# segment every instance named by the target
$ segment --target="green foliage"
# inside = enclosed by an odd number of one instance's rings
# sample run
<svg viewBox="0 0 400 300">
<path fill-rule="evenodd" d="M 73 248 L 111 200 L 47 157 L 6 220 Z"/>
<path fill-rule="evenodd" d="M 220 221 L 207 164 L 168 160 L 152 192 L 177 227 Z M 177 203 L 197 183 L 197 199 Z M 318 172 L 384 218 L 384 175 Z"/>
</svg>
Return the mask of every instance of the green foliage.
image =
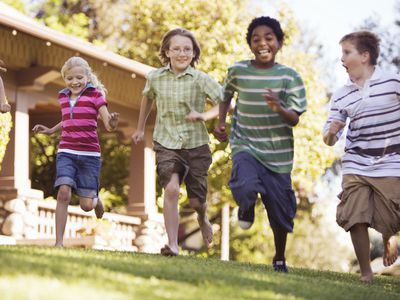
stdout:
<svg viewBox="0 0 400 300">
<path fill-rule="evenodd" d="M 312 300 L 341 299 L 345 300 L 400 299 L 400 286 L 398 278 L 392 278 L 385 276 L 378 276 L 372 285 L 367 285 L 360 282 L 357 275 L 292 268 L 290 274 L 278 274 L 272 271 L 272 266 L 239 263 L 184 256 L 169 258 L 158 255 L 78 249 L 12 246 L 1 246 L 0 253 L 2 264 L 0 271 L 0 293 L 3 299 L 137 299 L 212 300 L 266 299 L 277 300 Z"/>
<path fill-rule="evenodd" d="M 160 1 L 156 0 L 135 0 L 130 2 L 127 8 L 127 14 L 123 24 L 124 28 L 119 39 L 118 48 L 119 53 L 144 63 L 157 67 L 161 66 L 158 53 L 162 36 L 168 31 L 177 27 L 183 27 L 193 32 L 200 44 L 202 52 L 198 68 L 205 71 L 218 80 L 222 82 L 227 67 L 239 58 L 244 56 L 247 51 L 247 47 L 243 47 L 243 42 L 249 19 L 248 6 L 248 1 L 236 0 L 218 0 L 214 1 L 200 0 L 196 1 L 187 0 Z"/>
<path fill-rule="evenodd" d="M 126 144 L 122 137 L 120 135 L 113 133 L 105 133 L 100 134 L 100 142 L 102 154 L 102 164 L 100 180 L 100 185 L 104 190 L 100 192 L 100 196 L 104 201 L 105 206 L 109 211 L 118 212 L 126 212 L 126 209 L 128 197 L 128 188 L 129 165 L 131 149 L 130 144 Z"/>
<path fill-rule="evenodd" d="M 45 198 L 51 196 L 56 198 L 56 193 L 53 187 L 56 176 L 56 166 L 55 168 L 57 147 L 60 138 L 56 135 L 49 136 L 41 134 L 36 135 L 32 135 L 31 140 L 31 163 L 32 167 L 31 174 L 32 188 L 42 190 Z"/>
<path fill-rule="evenodd" d="M 62 14 L 56 15 L 52 15 L 47 17 L 43 20 L 46 25 L 54 29 L 64 33 L 68 34 L 87 40 L 89 36 L 89 32 L 84 28 L 87 27 L 89 23 L 89 19 L 86 15 L 82 13 L 78 13 L 71 16 L 69 16 Z"/>
<path fill-rule="evenodd" d="M 26 9 L 25 6 L 24 1 L 20 0 L 1 0 L 0 2 L 2 2 L 8 5 L 13 7 L 19 11 L 23 13 L 26 13 Z"/>
<path fill-rule="evenodd" d="M 10 139 L 9 134 L 11 130 L 12 126 L 12 120 L 11 115 L 10 113 L 6 113 L 4 114 L 0 113 L 0 171 L 1 169 L 1 164 L 3 160 L 5 153 L 7 145 Z"/>
</svg>

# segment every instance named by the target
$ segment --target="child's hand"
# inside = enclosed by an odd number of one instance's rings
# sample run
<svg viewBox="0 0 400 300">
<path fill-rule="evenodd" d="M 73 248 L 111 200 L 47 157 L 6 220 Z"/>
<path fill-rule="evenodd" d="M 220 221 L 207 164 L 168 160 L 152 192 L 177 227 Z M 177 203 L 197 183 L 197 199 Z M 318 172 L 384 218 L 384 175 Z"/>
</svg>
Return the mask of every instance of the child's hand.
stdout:
<svg viewBox="0 0 400 300">
<path fill-rule="evenodd" d="M 117 128 L 119 119 L 119 113 L 113 112 L 115 113 L 111 113 L 110 116 L 109 120 L 109 124 L 112 130 L 115 130 Z"/>
<path fill-rule="evenodd" d="M 225 142 L 228 138 L 228 134 L 226 132 L 226 125 L 224 124 L 220 124 L 215 127 L 213 132 L 218 141 L 223 142 Z"/>
<path fill-rule="evenodd" d="M 280 101 L 277 94 L 270 89 L 267 89 L 267 90 L 263 95 L 268 105 L 271 109 L 272 111 L 277 112 L 281 109 L 281 106 Z"/>
<path fill-rule="evenodd" d="M 331 135 L 335 135 L 345 126 L 345 122 L 343 122 L 341 121 L 336 119 L 331 122 L 328 132 Z"/>
<path fill-rule="evenodd" d="M 203 114 L 196 111 L 192 111 L 187 115 L 186 115 L 185 119 L 192 122 L 203 121 L 205 121 L 204 118 Z"/>
<path fill-rule="evenodd" d="M 132 135 L 132 139 L 135 144 L 136 144 L 141 141 L 143 141 L 144 137 L 144 131 L 136 130 L 134 134 Z"/>
<path fill-rule="evenodd" d="M 39 124 L 38 124 L 34 126 L 32 130 L 35 134 L 40 133 L 48 135 L 52 134 L 51 130 L 47 127 L 43 125 Z"/>
<path fill-rule="evenodd" d="M 11 106 L 7 103 L 3 103 L 1 104 L 0 105 L 0 111 L 1 113 L 5 113 L 10 112 L 11 108 Z"/>
</svg>

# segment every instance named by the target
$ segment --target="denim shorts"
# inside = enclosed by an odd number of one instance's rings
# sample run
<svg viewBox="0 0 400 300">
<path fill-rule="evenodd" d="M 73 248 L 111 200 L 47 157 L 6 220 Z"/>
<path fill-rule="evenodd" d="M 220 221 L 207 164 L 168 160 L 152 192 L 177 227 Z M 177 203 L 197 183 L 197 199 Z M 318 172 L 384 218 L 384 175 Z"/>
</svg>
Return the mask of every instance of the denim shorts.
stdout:
<svg viewBox="0 0 400 300">
<path fill-rule="evenodd" d="M 234 154 L 231 178 L 229 184 L 233 196 L 237 204 L 245 211 L 255 205 L 259 193 L 266 209 L 271 228 L 282 229 L 288 232 L 293 232 L 294 219 L 296 211 L 296 200 L 292 186 L 290 173 L 277 173 L 268 169 L 249 153 L 244 151 Z"/>
<path fill-rule="evenodd" d="M 94 198 L 98 195 L 99 183 L 99 179 L 101 164 L 100 157 L 84 155 L 80 155 L 62 152 L 58 152 L 56 160 L 56 168 L 57 174 L 54 186 L 56 188 L 62 185 L 66 185 L 70 186 L 75 194 L 81 197 Z"/>
</svg>

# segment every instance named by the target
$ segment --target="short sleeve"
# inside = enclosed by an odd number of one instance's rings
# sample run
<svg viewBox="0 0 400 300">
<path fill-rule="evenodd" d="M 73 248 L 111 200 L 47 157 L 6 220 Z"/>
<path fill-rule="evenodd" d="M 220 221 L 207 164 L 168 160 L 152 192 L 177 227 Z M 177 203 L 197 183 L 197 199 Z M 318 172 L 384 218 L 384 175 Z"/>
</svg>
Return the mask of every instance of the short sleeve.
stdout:
<svg viewBox="0 0 400 300">
<path fill-rule="evenodd" d="M 147 97 L 149 99 L 153 99 L 153 101 L 156 97 L 154 89 L 152 83 L 153 82 L 152 77 L 152 71 L 146 75 L 146 83 L 142 93 L 142 95 Z"/>
<path fill-rule="evenodd" d="M 228 69 L 227 75 L 225 79 L 222 91 L 223 93 L 223 97 L 222 101 L 225 102 L 229 101 L 233 98 L 235 91 L 235 85 L 234 81 L 235 79 L 234 75 L 235 71 L 235 69 L 233 66 Z"/>
<path fill-rule="evenodd" d="M 95 97 L 92 99 L 94 99 L 94 103 L 97 110 L 99 110 L 100 107 L 104 105 L 107 105 L 107 102 L 105 98 L 101 93 L 100 91 L 96 91 Z"/>
<path fill-rule="evenodd" d="M 222 101 L 222 88 L 220 84 L 215 80 L 213 78 L 206 74 L 205 75 L 204 73 L 202 83 L 203 81 L 202 88 L 203 91 L 211 101 L 215 103 L 218 103 Z"/>
<path fill-rule="evenodd" d="M 297 72 L 293 71 L 293 74 L 291 74 L 291 78 L 288 83 L 286 93 L 286 103 L 285 108 L 295 111 L 299 114 L 301 114 L 305 112 L 307 108 L 306 94 L 304 85 L 303 81 L 301 77 Z"/>
</svg>

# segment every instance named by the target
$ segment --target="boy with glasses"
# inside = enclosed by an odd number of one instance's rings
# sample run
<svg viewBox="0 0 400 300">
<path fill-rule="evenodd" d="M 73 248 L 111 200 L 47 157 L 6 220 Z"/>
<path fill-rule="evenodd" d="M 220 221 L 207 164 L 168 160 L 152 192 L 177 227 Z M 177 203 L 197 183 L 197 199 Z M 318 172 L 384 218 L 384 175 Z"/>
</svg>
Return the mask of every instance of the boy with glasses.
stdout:
<svg viewBox="0 0 400 300">
<path fill-rule="evenodd" d="M 218 116 L 218 105 L 208 111 L 204 112 L 205 105 L 207 99 L 219 102 L 222 98 L 221 86 L 208 75 L 194 68 L 200 56 L 200 47 L 193 34 L 185 29 L 177 28 L 166 33 L 163 38 L 160 49 L 160 59 L 165 66 L 149 73 L 144 91 L 137 128 L 132 137 L 135 144 L 143 140 L 145 123 L 154 101 L 157 108 L 156 122 L 153 135 L 154 147 L 156 154 L 157 170 L 159 181 L 164 190 L 164 205 L 163 210 L 168 242 L 161 250 L 161 254 L 165 256 L 175 256 L 179 254 L 178 241 L 179 214 L 178 209 L 178 200 L 180 192 L 180 185 L 185 182 L 190 205 L 197 213 L 197 217 L 203 238 L 207 247 L 211 244 L 213 235 L 212 228 L 207 216 L 207 181 L 208 169 L 212 161 L 211 153 L 208 145 L 209 137 L 204 121 Z"/>
</svg>

